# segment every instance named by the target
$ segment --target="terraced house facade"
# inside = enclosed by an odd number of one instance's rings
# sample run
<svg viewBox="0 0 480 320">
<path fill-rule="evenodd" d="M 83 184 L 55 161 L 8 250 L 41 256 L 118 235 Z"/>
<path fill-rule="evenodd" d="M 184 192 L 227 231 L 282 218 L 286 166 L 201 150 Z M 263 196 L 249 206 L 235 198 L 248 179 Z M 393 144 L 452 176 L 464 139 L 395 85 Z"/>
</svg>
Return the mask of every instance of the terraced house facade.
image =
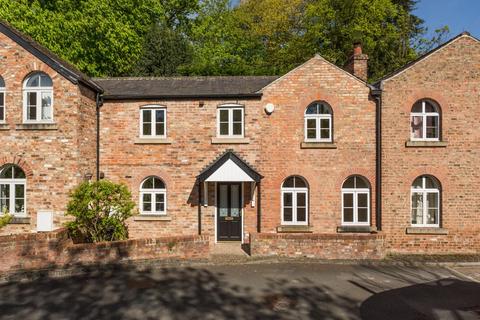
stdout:
<svg viewBox="0 0 480 320">
<path fill-rule="evenodd" d="M 368 56 L 356 45 L 349 63 L 343 70 L 317 55 L 281 77 L 199 77 L 91 79 L 3 22 L 0 26 L 0 134 L 3 144 L 0 156 L 0 204 L 17 218 L 0 232 L 11 233 L 46 231 L 62 225 L 69 192 L 83 180 L 102 178 L 127 184 L 137 204 L 138 214 L 129 220 L 130 237 L 137 238 L 200 234 L 210 236 L 212 244 L 221 241 L 248 243 L 263 234 L 272 241 L 271 251 L 285 235 L 317 241 L 316 251 L 322 251 L 322 241 L 334 238 L 339 247 L 357 241 L 381 240 L 381 247 L 388 252 L 467 253 L 480 251 L 480 222 L 478 218 L 480 201 L 480 131 L 477 124 L 480 117 L 480 42 L 465 32 L 373 85 L 366 82 Z"/>
</svg>

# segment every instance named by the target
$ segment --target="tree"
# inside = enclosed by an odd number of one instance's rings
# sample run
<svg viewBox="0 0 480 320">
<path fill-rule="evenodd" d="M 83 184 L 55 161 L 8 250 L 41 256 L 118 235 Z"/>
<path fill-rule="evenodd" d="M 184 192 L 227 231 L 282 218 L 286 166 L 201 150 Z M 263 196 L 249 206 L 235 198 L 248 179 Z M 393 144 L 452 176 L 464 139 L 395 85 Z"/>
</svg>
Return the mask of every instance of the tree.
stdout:
<svg viewBox="0 0 480 320">
<path fill-rule="evenodd" d="M 66 214 L 75 217 L 74 221 L 68 222 L 67 227 L 72 237 L 83 242 L 95 242 L 122 240 L 128 238 L 128 229 L 125 221 L 133 215 L 134 202 L 132 201 L 130 192 L 126 186 L 121 184 L 116 184 L 106 180 L 101 180 L 94 182 L 85 182 L 79 185 L 73 192 L 69 201 Z"/>
</svg>

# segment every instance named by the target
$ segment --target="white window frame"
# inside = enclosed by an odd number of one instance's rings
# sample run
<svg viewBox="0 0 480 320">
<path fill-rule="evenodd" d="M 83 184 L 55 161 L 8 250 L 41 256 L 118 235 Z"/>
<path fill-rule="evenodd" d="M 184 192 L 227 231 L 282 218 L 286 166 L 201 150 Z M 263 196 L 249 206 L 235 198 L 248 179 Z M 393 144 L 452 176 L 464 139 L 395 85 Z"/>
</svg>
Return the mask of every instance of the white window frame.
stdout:
<svg viewBox="0 0 480 320">
<path fill-rule="evenodd" d="M 281 225 L 297 225 L 304 226 L 309 224 L 309 190 L 307 182 L 303 178 L 296 176 L 295 178 L 303 180 L 307 187 L 284 187 L 283 184 L 285 181 L 282 183 L 281 192 Z M 306 217 L 305 221 L 297 221 L 297 194 L 304 193 L 306 201 L 305 205 L 305 209 Z M 285 193 L 292 193 L 292 221 L 284 221 L 284 197 Z M 291 177 L 290 175 L 287 179 Z"/>
<path fill-rule="evenodd" d="M 439 107 L 435 103 L 425 99 L 421 100 L 422 106 L 422 112 L 411 112 L 410 117 L 410 137 L 411 141 L 440 141 L 440 116 Z M 427 117 L 436 117 L 437 119 L 436 138 L 427 138 Z M 412 126 L 414 117 L 421 117 L 422 121 L 422 132 L 423 134 L 421 138 L 415 138 Z M 426 102 L 430 103 L 438 111 L 434 112 L 425 112 L 425 106 Z"/>
<path fill-rule="evenodd" d="M 305 114 L 304 119 L 304 138 L 305 142 L 332 142 L 332 114 L 313 114 L 315 115 L 309 114 Z M 329 137 L 327 138 L 321 138 L 321 130 L 320 123 L 321 125 L 321 120 L 325 120 L 325 119 L 329 120 Z M 315 121 L 315 133 L 316 137 L 314 138 L 308 138 L 308 133 L 307 124 L 309 119 L 314 119 Z"/>
<path fill-rule="evenodd" d="M 26 178 L 16 179 L 15 178 L 9 179 L 2 178 L 1 180 L 0 178 L 0 184 L 4 184 L 9 186 L 9 192 L 10 196 L 9 203 L 11 209 L 13 208 L 14 212 L 9 213 L 17 217 L 23 217 L 27 216 L 27 205 L 26 207 L 27 201 L 27 185 Z M 24 202 L 23 207 L 24 205 L 24 211 L 22 212 L 15 212 L 15 202 L 16 198 L 15 191 L 15 186 L 18 185 L 23 185 L 24 187 Z M 0 206 L 0 215 L 3 214 L 2 208 Z"/>
<path fill-rule="evenodd" d="M 23 123 L 54 123 L 54 100 L 53 87 L 26 87 L 27 83 L 30 78 L 37 75 L 36 72 L 25 79 L 23 85 Z M 51 99 L 51 110 L 50 119 L 42 120 L 42 94 L 49 94 Z M 28 119 L 28 93 L 36 93 L 36 119 L 34 120 Z M 47 74 L 44 75 L 48 76 Z"/>
<path fill-rule="evenodd" d="M 167 191 L 165 182 L 161 179 L 157 177 L 151 176 L 144 179 L 140 185 L 140 190 L 139 195 L 140 193 L 139 204 L 139 211 L 141 215 L 163 215 L 161 216 L 167 215 Z M 148 189 L 143 189 L 143 185 L 147 179 L 154 177 L 160 179 L 164 184 L 166 188 Z M 143 195 L 149 194 L 151 195 L 152 211 L 144 211 L 143 202 Z M 156 199 L 157 195 L 163 195 L 164 199 L 164 211 L 159 211 L 153 210 L 156 206 Z"/>
<path fill-rule="evenodd" d="M 341 195 L 342 209 L 341 213 L 342 225 L 345 226 L 369 226 L 371 218 L 370 217 L 371 208 L 370 197 L 370 188 L 356 188 L 356 184 L 353 188 L 344 188 L 342 185 Z M 367 221 L 358 222 L 358 194 L 367 194 Z M 344 212 L 345 208 L 344 203 L 344 194 L 353 194 L 353 222 L 345 221 L 345 217 Z M 368 184 L 366 180 L 359 176 L 354 176 L 358 179 L 362 179 Z"/>
<path fill-rule="evenodd" d="M 235 104 L 225 104 L 217 107 L 217 138 L 244 138 L 245 128 L 245 110 L 244 106 Z M 241 134 L 233 134 L 233 110 L 240 110 L 242 119 L 241 124 Z M 220 134 L 220 114 L 221 110 L 228 110 L 228 135 Z"/>
<path fill-rule="evenodd" d="M 437 181 L 433 178 L 426 176 L 422 176 L 422 188 L 414 188 L 413 183 L 411 187 L 410 204 L 410 219 L 411 223 L 410 223 L 412 227 L 431 227 L 440 228 L 440 222 L 441 212 L 440 201 L 441 193 Z M 429 193 L 437 194 L 437 218 L 436 216 L 437 224 L 431 224 L 425 223 L 427 220 L 428 210 L 428 201 L 427 201 Z M 420 224 L 414 224 L 412 220 L 413 208 L 413 194 L 422 194 L 422 203 L 423 201 L 422 210 L 422 220 L 424 223 Z M 431 179 L 436 185 L 437 183 L 437 188 L 426 188 L 426 179 L 427 177 Z"/>
<path fill-rule="evenodd" d="M 139 119 L 140 124 L 139 125 L 139 136 L 140 138 L 149 139 L 166 139 L 167 135 L 167 108 L 163 106 L 151 105 L 147 105 L 149 106 L 144 106 L 139 109 L 140 114 Z M 143 130 L 143 111 L 145 110 L 149 110 L 151 111 L 152 123 L 151 121 L 152 129 L 152 134 L 150 135 L 144 135 Z M 156 129 L 156 125 L 157 123 L 155 114 L 157 110 L 163 111 L 164 115 L 164 133 L 160 135 L 157 135 Z"/>
</svg>

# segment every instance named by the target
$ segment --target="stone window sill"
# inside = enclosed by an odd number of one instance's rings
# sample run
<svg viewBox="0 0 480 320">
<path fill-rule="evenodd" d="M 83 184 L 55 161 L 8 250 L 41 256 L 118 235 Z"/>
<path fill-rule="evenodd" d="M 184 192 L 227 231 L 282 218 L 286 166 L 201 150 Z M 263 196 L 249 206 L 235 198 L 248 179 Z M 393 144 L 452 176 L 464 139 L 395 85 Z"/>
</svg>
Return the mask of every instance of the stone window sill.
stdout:
<svg viewBox="0 0 480 320">
<path fill-rule="evenodd" d="M 406 230 L 406 234 L 414 234 L 433 235 L 448 235 L 448 230 L 443 228 L 435 227 L 407 227 Z"/>
<path fill-rule="evenodd" d="M 311 227 L 306 225 L 283 225 L 277 227 L 277 232 L 280 233 L 312 233 Z"/>
<path fill-rule="evenodd" d="M 135 138 L 134 144 L 172 144 L 172 140 L 167 138 L 137 138 L 136 140 Z"/>
<path fill-rule="evenodd" d="M 134 221 L 170 221 L 173 219 L 169 216 L 163 215 L 145 215 L 139 214 L 134 217 Z"/>
<path fill-rule="evenodd" d="M 301 148 L 304 149 L 335 149 L 337 148 L 336 144 L 335 144 L 331 142 L 302 142 L 301 144 Z"/>
<path fill-rule="evenodd" d="M 248 144 L 250 143 L 250 139 L 248 138 L 229 138 L 217 137 L 213 137 L 211 141 L 212 144 Z"/>
<path fill-rule="evenodd" d="M 10 128 L 8 124 L 4 123 L 0 123 L 0 130 L 9 130 Z"/>
<path fill-rule="evenodd" d="M 16 130 L 58 130 L 58 127 L 56 123 L 23 123 L 19 124 L 16 124 Z"/>
<path fill-rule="evenodd" d="M 428 147 L 432 148 L 447 147 L 448 143 L 445 141 L 415 141 L 408 140 L 405 144 L 406 147 Z"/>
<path fill-rule="evenodd" d="M 375 232 L 377 231 L 375 227 L 369 226 L 360 226 L 362 225 L 356 226 L 353 225 L 349 226 L 338 226 L 337 229 L 337 233 L 370 233 Z"/>
<path fill-rule="evenodd" d="M 10 222 L 9 224 L 30 224 L 30 217 L 28 216 L 24 216 L 22 217 L 18 216 L 14 216 Z"/>
</svg>

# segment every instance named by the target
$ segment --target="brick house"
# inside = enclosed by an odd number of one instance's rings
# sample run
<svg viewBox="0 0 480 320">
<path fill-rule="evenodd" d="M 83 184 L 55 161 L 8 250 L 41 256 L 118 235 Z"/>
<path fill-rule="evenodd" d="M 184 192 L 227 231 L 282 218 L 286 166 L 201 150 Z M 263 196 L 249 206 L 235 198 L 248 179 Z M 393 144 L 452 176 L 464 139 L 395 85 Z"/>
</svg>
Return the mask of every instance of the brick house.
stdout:
<svg viewBox="0 0 480 320">
<path fill-rule="evenodd" d="M 345 69 L 335 66 L 318 55 L 281 77 L 198 77 L 90 79 L 22 34 L 1 22 L 0 27 L 0 96 L 1 134 L 6 147 L 1 151 L 0 202 L 17 216 L 13 223 L 2 230 L 2 234 L 47 230 L 53 214 L 53 225 L 61 225 L 69 193 L 79 182 L 98 176 L 128 185 L 140 212 L 128 221 L 131 238 L 200 234 L 210 236 L 212 242 L 231 241 L 247 243 L 260 234 L 291 235 L 320 242 L 328 236 L 342 244 L 362 235 L 385 238 L 383 245 L 389 252 L 478 252 L 480 245 L 478 211 L 480 194 L 474 186 L 480 184 L 480 132 L 474 125 L 480 115 L 477 106 L 480 96 L 480 42 L 468 34 L 462 34 L 375 84 L 365 83 L 368 58 L 358 45 Z"/>
</svg>

